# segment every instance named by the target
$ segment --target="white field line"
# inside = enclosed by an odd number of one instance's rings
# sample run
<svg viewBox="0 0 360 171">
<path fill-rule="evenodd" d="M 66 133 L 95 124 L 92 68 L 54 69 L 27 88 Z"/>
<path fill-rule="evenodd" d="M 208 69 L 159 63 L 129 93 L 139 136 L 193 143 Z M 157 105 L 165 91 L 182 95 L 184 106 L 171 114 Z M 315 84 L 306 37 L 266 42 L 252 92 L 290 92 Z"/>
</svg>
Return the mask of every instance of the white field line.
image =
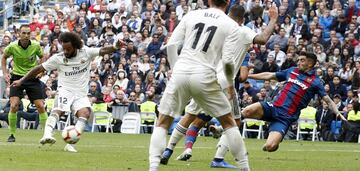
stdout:
<svg viewBox="0 0 360 171">
<path fill-rule="evenodd" d="M 280 151 L 297 152 L 335 152 L 354 153 L 360 153 L 360 149 L 358 150 L 344 150 L 338 149 L 340 150 L 332 149 L 284 149 L 280 149 Z M 83 144 L 77 145 L 81 147 L 92 148 L 94 147 L 99 148 L 131 148 L 136 149 L 140 148 L 145 149 L 149 147 L 147 146 L 128 146 L 104 145 L 95 145 Z M 14 143 L 10 144 L 6 142 L 0 142 L 0 146 L 23 146 L 42 147 L 47 147 L 45 148 L 52 147 L 49 145 L 45 145 L 43 146 L 39 144 L 35 143 Z M 197 147 L 192 147 L 195 149 L 211 149 L 215 150 L 215 147 L 195 146 Z M 176 147 L 176 149 L 182 149 L 185 147 Z M 1 152 L 1 148 L 0 150 Z"/>
</svg>

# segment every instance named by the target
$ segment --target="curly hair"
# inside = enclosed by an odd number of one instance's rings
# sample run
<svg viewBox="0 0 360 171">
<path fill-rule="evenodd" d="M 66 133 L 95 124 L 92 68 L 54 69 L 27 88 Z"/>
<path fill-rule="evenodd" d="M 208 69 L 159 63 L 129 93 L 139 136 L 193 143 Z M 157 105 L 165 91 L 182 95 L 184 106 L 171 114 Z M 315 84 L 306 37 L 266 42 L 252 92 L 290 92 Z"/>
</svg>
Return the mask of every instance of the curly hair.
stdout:
<svg viewBox="0 0 360 171">
<path fill-rule="evenodd" d="M 66 43 L 70 42 L 73 47 L 77 49 L 81 49 L 83 47 L 83 43 L 81 38 L 77 33 L 71 32 L 63 32 L 65 33 L 61 33 L 59 37 L 59 42 L 62 43 Z"/>
</svg>

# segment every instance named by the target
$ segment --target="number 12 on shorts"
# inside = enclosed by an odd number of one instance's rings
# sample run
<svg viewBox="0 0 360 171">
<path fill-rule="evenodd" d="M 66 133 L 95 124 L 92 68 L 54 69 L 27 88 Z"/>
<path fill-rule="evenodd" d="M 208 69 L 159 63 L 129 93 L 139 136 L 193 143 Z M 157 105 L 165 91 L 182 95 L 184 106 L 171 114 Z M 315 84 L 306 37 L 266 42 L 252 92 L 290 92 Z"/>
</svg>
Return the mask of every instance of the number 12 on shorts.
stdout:
<svg viewBox="0 0 360 171">
<path fill-rule="evenodd" d="M 67 104 L 68 100 L 66 97 L 59 97 L 59 103 L 62 104 Z"/>
</svg>

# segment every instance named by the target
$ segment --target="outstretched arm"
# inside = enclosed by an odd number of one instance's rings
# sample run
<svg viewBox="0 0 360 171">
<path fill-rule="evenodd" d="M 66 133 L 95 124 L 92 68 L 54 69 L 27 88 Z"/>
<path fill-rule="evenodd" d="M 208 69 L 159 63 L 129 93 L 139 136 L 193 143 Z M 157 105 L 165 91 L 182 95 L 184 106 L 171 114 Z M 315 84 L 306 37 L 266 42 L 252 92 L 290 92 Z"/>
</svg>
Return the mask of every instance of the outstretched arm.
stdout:
<svg viewBox="0 0 360 171">
<path fill-rule="evenodd" d="M 253 74 L 249 74 L 248 78 L 258 80 L 273 80 L 273 79 L 277 80 L 276 75 L 274 72 L 262 72 L 264 73 Z"/>
<path fill-rule="evenodd" d="M 105 54 L 109 54 L 114 52 L 118 49 L 113 46 L 105 46 L 107 47 L 102 47 L 99 52 L 99 53 L 100 56 L 104 56 Z"/>
<path fill-rule="evenodd" d="M 258 44 L 266 44 L 266 43 L 269 39 L 273 32 L 276 24 L 277 23 L 278 15 L 278 10 L 275 4 L 273 4 L 271 8 L 270 6 L 269 13 L 270 20 L 269 23 L 263 32 L 258 35 L 254 38 L 253 43 Z"/>
<path fill-rule="evenodd" d="M 336 105 L 331 99 L 328 95 L 327 95 L 322 98 L 327 104 L 328 104 L 330 109 L 335 113 L 338 118 L 339 116 L 342 120 L 346 120 L 345 118 L 340 112 L 336 106 Z"/>
<path fill-rule="evenodd" d="M 41 65 L 39 65 L 35 67 L 31 70 L 23 77 L 19 80 L 14 81 L 11 85 L 11 86 L 16 87 L 20 86 L 24 81 L 34 78 L 40 73 L 45 71 L 44 67 Z"/>
<path fill-rule="evenodd" d="M 120 40 L 118 40 L 115 44 L 114 46 L 108 46 L 100 48 L 99 55 L 102 56 L 106 54 L 110 54 L 114 52 L 120 48 L 125 44 L 126 44 L 126 43 Z"/>
</svg>

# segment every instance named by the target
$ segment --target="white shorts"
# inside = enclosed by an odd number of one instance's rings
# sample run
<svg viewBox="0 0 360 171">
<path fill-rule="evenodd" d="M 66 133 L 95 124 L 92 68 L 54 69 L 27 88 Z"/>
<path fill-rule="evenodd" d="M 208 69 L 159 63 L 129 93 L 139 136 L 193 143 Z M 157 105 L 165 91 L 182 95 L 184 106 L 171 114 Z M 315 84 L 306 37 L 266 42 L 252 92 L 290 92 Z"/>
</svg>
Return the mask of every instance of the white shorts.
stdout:
<svg viewBox="0 0 360 171">
<path fill-rule="evenodd" d="M 91 104 L 89 99 L 87 96 L 83 97 L 76 97 L 72 92 L 65 90 L 59 90 L 55 98 L 53 110 L 59 110 L 65 112 L 71 112 L 75 114 L 80 109 L 89 107 L 91 110 Z"/>
<path fill-rule="evenodd" d="M 190 114 L 197 115 L 200 113 L 204 112 L 202 108 L 198 105 L 197 104 L 192 98 L 190 102 L 187 106 L 186 105 L 185 112 Z M 239 119 L 241 118 L 239 106 L 238 97 L 237 93 L 235 93 L 235 97 L 230 102 L 232 109 L 232 115 L 234 119 Z M 223 90 L 223 91 L 227 97 L 227 89 Z M 205 114 L 210 115 L 209 113 L 205 113 Z"/>
<path fill-rule="evenodd" d="M 191 98 L 207 113 L 214 117 L 218 117 L 227 114 L 231 112 L 231 108 L 230 103 L 225 95 L 222 91 L 218 82 L 215 74 L 206 74 L 200 73 L 198 74 L 173 74 L 165 90 L 158 109 L 160 113 L 172 116 L 181 115 L 185 107 Z"/>
</svg>

